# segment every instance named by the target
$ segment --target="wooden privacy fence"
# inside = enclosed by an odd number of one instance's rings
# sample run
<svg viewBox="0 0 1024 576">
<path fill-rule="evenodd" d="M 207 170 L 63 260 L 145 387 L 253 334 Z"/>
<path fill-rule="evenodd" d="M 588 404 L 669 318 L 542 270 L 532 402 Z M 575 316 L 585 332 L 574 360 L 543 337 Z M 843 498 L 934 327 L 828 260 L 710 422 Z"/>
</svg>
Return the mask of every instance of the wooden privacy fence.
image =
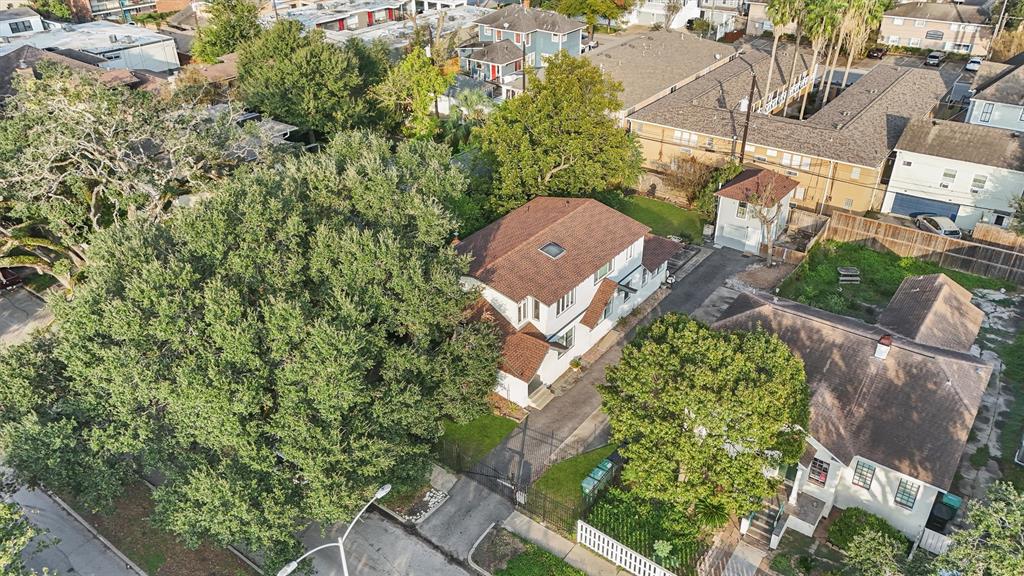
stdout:
<svg viewBox="0 0 1024 576">
<path fill-rule="evenodd" d="M 971 234 L 974 241 L 1017 252 L 1024 252 L 1024 237 L 1004 228 L 990 224 L 978 223 Z"/>
<path fill-rule="evenodd" d="M 582 520 L 578 520 L 576 534 L 578 542 L 596 552 L 636 576 L 676 576 L 673 572 L 667 570 L 648 558 L 623 545 L 614 539 Z"/>
<path fill-rule="evenodd" d="M 824 234 L 824 239 L 842 242 L 863 243 L 874 249 L 885 249 L 904 257 L 911 257 L 935 263 L 946 268 L 1012 282 L 1018 284 L 1024 284 L 1024 253 L 1017 252 L 929 233 L 912 228 L 834 211 Z"/>
</svg>

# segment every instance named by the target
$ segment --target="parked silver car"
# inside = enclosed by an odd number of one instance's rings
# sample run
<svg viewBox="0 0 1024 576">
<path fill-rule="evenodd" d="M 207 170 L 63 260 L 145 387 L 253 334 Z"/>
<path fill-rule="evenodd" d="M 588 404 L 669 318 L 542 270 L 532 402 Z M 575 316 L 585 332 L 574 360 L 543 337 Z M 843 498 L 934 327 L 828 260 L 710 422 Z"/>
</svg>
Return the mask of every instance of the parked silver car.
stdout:
<svg viewBox="0 0 1024 576">
<path fill-rule="evenodd" d="M 962 232 L 950 218 L 931 214 L 925 214 L 914 217 L 914 222 L 918 228 L 927 232 L 954 238 L 962 238 Z"/>
<path fill-rule="evenodd" d="M 982 64 L 984 59 L 978 56 L 970 58 L 970 59 L 965 66 L 964 70 L 975 72 L 979 70 Z"/>
</svg>

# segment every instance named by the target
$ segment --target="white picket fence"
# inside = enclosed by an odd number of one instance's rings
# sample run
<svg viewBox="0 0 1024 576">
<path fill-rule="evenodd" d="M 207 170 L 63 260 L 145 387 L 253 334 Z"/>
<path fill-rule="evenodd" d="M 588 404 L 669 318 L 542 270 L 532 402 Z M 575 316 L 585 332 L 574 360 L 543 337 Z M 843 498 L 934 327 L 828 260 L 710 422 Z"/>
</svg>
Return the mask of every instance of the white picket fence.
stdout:
<svg viewBox="0 0 1024 576">
<path fill-rule="evenodd" d="M 576 534 L 578 542 L 596 552 L 636 576 L 676 576 L 671 572 L 665 569 L 653 561 L 625 546 L 582 520 L 578 520 Z"/>
<path fill-rule="evenodd" d="M 934 554 L 940 555 L 947 552 L 951 542 L 948 536 L 935 532 L 926 528 L 923 531 L 919 541 L 919 547 Z"/>
</svg>

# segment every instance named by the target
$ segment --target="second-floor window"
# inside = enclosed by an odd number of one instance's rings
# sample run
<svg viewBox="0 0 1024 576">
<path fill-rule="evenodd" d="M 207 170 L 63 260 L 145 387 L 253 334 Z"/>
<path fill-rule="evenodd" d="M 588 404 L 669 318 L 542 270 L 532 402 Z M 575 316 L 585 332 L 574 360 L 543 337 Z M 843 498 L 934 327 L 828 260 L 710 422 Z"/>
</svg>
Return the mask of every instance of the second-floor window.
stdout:
<svg viewBox="0 0 1024 576">
<path fill-rule="evenodd" d="M 914 507 L 919 490 L 919 485 L 911 481 L 905 479 L 901 479 L 898 486 L 894 499 L 896 504 L 908 509 L 913 509 Z"/>
<path fill-rule="evenodd" d="M 572 326 L 563 334 L 557 339 L 558 343 L 565 347 L 565 350 L 559 351 L 558 354 L 558 358 L 560 358 L 566 354 L 574 345 L 574 334 L 575 326 Z"/>
<path fill-rule="evenodd" d="M 518 314 L 517 323 L 521 324 L 528 319 L 529 314 L 530 310 L 530 298 L 526 298 L 519 303 L 518 308 Z"/>
<path fill-rule="evenodd" d="M 957 173 L 956 169 L 944 169 L 942 176 L 942 179 L 940 183 L 940 188 L 948 188 L 952 185 L 955 180 Z"/>
<path fill-rule="evenodd" d="M 560 298 L 556 304 L 556 316 L 560 315 L 566 310 L 572 307 L 575 303 L 576 289 L 574 288 L 567 293 L 567 294 Z"/>
<path fill-rule="evenodd" d="M 514 41 L 517 45 L 521 43 L 522 41 L 522 37 L 521 33 L 516 32 L 515 34 L 514 32 Z"/>
<path fill-rule="evenodd" d="M 986 123 L 990 122 L 994 107 L 994 103 L 988 102 L 983 105 L 981 114 L 980 118 L 980 122 Z"/>
<path fill-rule="evenodd" d="M 819 486 L 825 486 L 828 477 L 829 467 L 828 463 L 814 457 L 809 468 L 809 481 Z"/>
<path fill-rule="evenodd" d="M 11 33 L 29 32 L 33 30 L 32 22 L 29 20 L 24 21 L 12 22 L 8 25 L 10 26 Z"/>
<path fill-rule="evenodd" d="M 978 192 L 985 189 L 987 182 L 987 176 L 983 174 L 976 174 L 972 180 L 971 188 L 972 192 Z"/>
<path fill-rule="evenodd" d="M 635 242 L 629 246 L 626 251 L 626 259 L 628 260 L 634 257 L 636 253 L 636 244 Z"/>
<path fill-rule="evenodd" d="M 595 272 L 594 277 L 594 284 L 596 285 L 604 278 L 609 274 L 612 268 L 612 262 L 610 261 L 605 264 Z"/>
<path fill-rule="evenodd" d="M 863 461 L 858 461 L 855 468 L 852 483 L 857 486 L 870 490 L 872 484 L 875 471 L 875 467 L 874 466 Z"/>
<path fill-rule="evenodd" d="M 736 218 L 738 219 L 745 220 L 747 217 L 747 203 L 741 201 L 737 203 Z"/>
</svg>

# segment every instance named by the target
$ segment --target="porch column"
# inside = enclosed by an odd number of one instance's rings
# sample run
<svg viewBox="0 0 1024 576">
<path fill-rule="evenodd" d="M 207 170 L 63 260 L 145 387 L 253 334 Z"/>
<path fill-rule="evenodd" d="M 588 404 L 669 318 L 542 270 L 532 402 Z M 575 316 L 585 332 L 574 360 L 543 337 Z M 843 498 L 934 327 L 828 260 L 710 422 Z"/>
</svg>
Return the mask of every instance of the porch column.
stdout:
<svg viewBox="0 0 1024 576">
<path fill-rule="evenodd" d="M 798 466 L 796 476 L 794 480 L 791 492 L 789 498 L 789 503 L 796 506 L 799 491 L 803 477 L 805 473 L 804 469 Z"/>
</svg>

